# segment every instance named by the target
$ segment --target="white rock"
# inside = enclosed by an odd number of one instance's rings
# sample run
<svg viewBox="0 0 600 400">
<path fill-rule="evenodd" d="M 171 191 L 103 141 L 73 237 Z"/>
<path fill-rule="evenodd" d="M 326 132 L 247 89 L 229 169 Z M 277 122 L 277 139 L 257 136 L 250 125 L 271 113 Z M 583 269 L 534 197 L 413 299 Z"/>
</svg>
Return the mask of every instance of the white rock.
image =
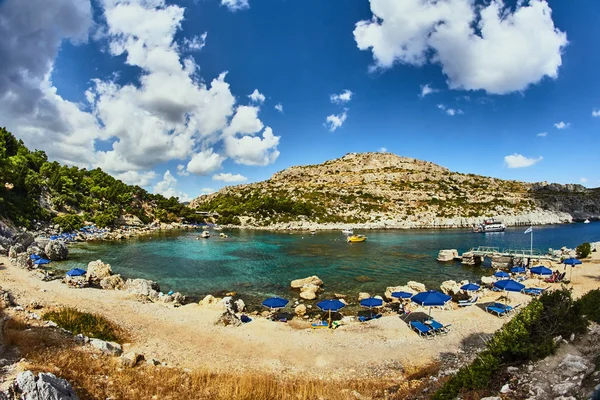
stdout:
<svg viewBox="0 0 600 400">
<path fill-rule="evenodd" d="M 96 338 L 90 338 L 90 344 L 94 347 L 101 351 L 103 354 L 113 356 L 119 356 L 122 352 L 122 348 L 120 344 L 113 342 L 104 341 Z"/>
<path fill-rule="evenodd" d="M 505 394 L 510 392 L 511 390 L 510 386 L 507 382 L 507 384 L 503 385 L 501 389 L 500 388 L 500 393 Z"/>
<path fill-rule="evenodd" d="M 112 274 L 112 270 L 110 264 L 103 263 L 100 259 L 89 263 L 88 264 L 86 276 L 89 281 L 100 282 L 104 278 L 110 277 Z"/>
<path fill-rule="evenodd" d="M 323 285 L 323 281 L 322 280 L 318 278 L 319 277 L 315 275 L 313 276 L 301 279 L 298 279 L 291 281 L 291 288 L 294 289 L 299 289 L 303 287 L 305 285 L 310 284 L 315 285 L 319 287 Z"/>
<path fill-rule="evenodd" d="M 437 260 L 441 262 L 445 262 L 452 261 L 459 256 L 458 250 L 456 249 L 452 249 L 448 250 L 440 250 L 438 255 Z"/>
<path fill-rule="evenodd" d="M 422 292 L 426 291 L 426 288 L 424 284 L 414 281 L 409 281 L 407 284 L 408 287 L 417 292 Z"/>
<path fill-rule="evenodd" d="M 569 354 L 563 359 L 559 365 L 562 374 L 567 376 L 571 376 L 582 373 L 590 372 L 594 371 L 592 365 L 584 358 L 580 356 L 574 355 Z"/>
<path fill-rule="evenodd" d="M 301 317 L 305 316 L 307 309 L 305 305 L 303 304 L 299 304 L 301 305 L 296 306 L 294 310 L 294 311 L 297 316 Z"/>
<path fill-rule="evenodd" d="M 360 292 L 358 296 L 358 300 L 359 302 L 364 299 L 370 298 L 370 294 L 366 292 Z"/>
<path fill-rule="evenodd" d="M 564 395 L 566 394 L 577 386 L 578 385 L 572 382 L 563 382 L 565 383 L 556 384 L 552 386 L 552 389 L 556 395 Z"/>
</svg>

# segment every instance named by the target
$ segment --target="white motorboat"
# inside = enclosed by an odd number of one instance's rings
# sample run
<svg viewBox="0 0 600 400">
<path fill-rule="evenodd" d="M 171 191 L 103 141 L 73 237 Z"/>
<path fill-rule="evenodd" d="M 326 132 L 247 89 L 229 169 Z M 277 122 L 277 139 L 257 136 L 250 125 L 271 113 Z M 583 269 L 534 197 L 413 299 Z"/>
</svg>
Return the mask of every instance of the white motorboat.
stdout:
<svg viewBox="0 0 600 400">
<path fill-rule="evenodd" d="M 486 233 L 493 232 L 504 232 L 506 228 L 506 226 L 500 221 L 496 220 L 493 218 L 485 220 L 481 225 L 474 227 L 474 232 Z"/>
<path fill-rule="evenodd" d="M 353 230 L 351 229 L 345 229 L 341 231 L 343 233 L 341 234 L 353 235 Z"/>
<path fill-rule="evenodd" d="M 211 236 L 209 231 L 203 231 L 200 236 L 200 238 L 209 238 Z"/>
<path fill-rule="evenodd" d="M 583 223 L 587 223 L 586 224 L 591 222 L 588 220 L 590 219 L 586 219 Z"/>
</svg>

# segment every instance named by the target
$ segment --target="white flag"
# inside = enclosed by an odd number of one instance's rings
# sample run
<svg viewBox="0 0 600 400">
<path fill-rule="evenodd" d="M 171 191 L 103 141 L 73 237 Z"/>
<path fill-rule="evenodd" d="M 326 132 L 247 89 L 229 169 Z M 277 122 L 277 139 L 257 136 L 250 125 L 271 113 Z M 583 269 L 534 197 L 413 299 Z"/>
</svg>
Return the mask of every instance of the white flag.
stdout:
<svg viewBox="0 0 600 400">
<path fill-rule="evenodd" d="M 531 233 L 533 229 L 532 229 L 531 225 L 524 233 L 525 234 Z"/>
</svg>

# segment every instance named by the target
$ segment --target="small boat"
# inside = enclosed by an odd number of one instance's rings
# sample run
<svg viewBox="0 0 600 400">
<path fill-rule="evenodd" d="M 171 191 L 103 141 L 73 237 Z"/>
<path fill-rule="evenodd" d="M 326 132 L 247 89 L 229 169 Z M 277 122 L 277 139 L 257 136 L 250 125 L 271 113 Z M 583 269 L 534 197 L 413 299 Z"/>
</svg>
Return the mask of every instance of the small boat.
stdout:
<svg viewBox="0 0 600 400">
<path fill-rule="evenodd" d="M 214 227 L 213 225 L 213 230 L 220 231 L 224 228 L 221 227 L 216 225 Z"/>
<path fill-rule="evenodd" d="M 228 234 L 227 236 L 226 234 L 221 232 L 219 235 L 221 238 L 228 238 Z"/>
<path fill-rule="evenodd" d="M 367 240 L 367 237 L 362 235 L 352 235 L 347 238 L 347 242 L 350 243 L 356 243 L 363 242 Z"/>
<path fill-rule="evenodd" d="M 345 229 L 341 231 L 343 233 L 341 234 L 353 235 L 353 230 L 351 229 Z"/>
<path fill-rule="evenodd" d="M 211 233 L 207 231 L 203 231 L 200 236 L 200 238 L 208 238 L 212 235 L 209 234 Z"/>
<path fill-rule="evenodd" d="M 502 222 L 492 218 L 490 219 L 484 220 L 484 222 L 478 226 L 474 227 L 473 231 L 481 233 L 500 232 L 505 232 L 506 226 Z"/>
<path fill-rule="evenodd" d="M 590 219 L 586 219 L 583 223 L 587 223 L 586 224 L 591 222 L 588 220 Z"/>
<path fill-rule="evenodd" d="M 310 231 L 311 236 L 312 235 L 315 235 L 316 233 L 316 231 Z"/>
</svg>

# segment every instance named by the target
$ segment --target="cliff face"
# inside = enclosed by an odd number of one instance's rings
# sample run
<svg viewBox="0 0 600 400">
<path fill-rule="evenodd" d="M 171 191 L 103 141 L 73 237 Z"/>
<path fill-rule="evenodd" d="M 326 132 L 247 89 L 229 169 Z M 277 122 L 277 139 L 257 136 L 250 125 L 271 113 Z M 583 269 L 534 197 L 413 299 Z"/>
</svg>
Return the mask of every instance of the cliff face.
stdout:
<svg viewBox="0 0 600 400">
<path fill-rule="evenodd" d="M 360 225 L 368 228 L 391 227 L 401 228 L 420 227 L 447 227 L 470 226 L 481 221 L 483 217 L 497 217 L 512 225 L 567 222 L 574 218 L 600 218 L 600 189 L 587 189 L 580 185 L 564 185 L 541 183 L 534 184 L 452 172 L 445 168 L 429 162 L 399 156 L 389 153 L 350 153 L 341 158 L 328 161 L 318 165 L 296 166 L 277 173 L 268 181 L 225 188 L 216 193 L 193 200 L 189 206 L 207 211 L 217 211 L 227 219 L 236 215 L 242 222 L 274 228 L 297 227 L 335 227 L 349 225 Z"/>
</svg>

